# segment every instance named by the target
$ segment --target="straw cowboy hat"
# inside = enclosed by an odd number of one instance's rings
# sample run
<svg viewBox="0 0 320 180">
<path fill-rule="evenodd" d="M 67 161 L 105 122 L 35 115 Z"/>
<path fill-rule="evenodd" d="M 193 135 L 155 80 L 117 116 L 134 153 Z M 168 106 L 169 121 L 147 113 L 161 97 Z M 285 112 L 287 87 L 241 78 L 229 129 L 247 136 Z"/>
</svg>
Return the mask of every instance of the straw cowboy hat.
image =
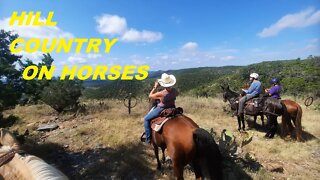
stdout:
<svg viewBox="0 0 320 180">
<path fill-rule="evenodd" d="M 169 87 L 173 86 L 176 82 L 176 79 L 174 75 L 169 75 L 165 73 L 164 72 L 161 76 L 161 79 L 158 79 L 159 84 L 163 87 Z"/>
</svg>

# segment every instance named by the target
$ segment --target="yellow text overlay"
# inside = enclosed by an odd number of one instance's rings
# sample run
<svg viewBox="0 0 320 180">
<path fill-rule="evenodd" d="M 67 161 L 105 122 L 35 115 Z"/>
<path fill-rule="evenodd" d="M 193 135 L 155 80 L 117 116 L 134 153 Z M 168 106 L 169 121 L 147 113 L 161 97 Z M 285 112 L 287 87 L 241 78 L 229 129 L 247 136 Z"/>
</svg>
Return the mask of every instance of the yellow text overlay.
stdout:
<svg viewBox="0 0 320 180">
<path fill-rule="evenodd" d="M 98 79 L 103 80 L 109 79 L 107 80 L 145 80 L 148 76 L 148 70 L 150 69 L 148 65 L 143 65 L 139 66 L 131 65 L 122 66 L 118 65 L 110 66 L 100 65 L 93 67 L 89 65 L 79 67 L 77 66 L 64 66 L 62 72 L 60 76 L 60 80 L 72 80 L 76 78 L 80 80 L 89 80 L 87 79 L 96 80 Z M 25 68 L 22 75 L 23 79 L 28 80 L 36 79 L 39 80 L 45 79 L 50 80 L 52 79 L 55 68 L 55 66 L 52 66 L 49 68 L 45 66 L 39 67 L 32 65 Z"/>
</svg>

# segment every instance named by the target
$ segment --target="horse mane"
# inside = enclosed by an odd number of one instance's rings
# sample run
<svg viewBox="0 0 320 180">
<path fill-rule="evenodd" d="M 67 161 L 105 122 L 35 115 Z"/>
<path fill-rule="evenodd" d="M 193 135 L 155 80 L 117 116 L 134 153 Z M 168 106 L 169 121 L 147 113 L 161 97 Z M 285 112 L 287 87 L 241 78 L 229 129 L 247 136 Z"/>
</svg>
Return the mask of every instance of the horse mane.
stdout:
<svg viewBox="0 0 320 180">
<path fill-rule="evenodd" d="M 14 157 L 8 162 L 0 167 L 0 177 L 7 179 L 23 179 L 30 180 L 50 179 L 63 180 L 68 179 L 64 174 L 38 157 L 31 155 L 22 155 L 15 153 Z M 15 137 L 14 137 L 12 133 L 5 129 L 0 129 L 0 156 L 5 155 L 10 152 L 19 150 L 19 144 Z"/>
<path fill-rule="evenodd" d="M 211 180 L 212 179 L 222 179 L 223 176 L 222 171 L 222 157 L 218 146 L 211 135 L 205 130 L 201 128 L 199 128 L 195 130 L 193 134 L 193 138 L 197 146 L 196 153 L 197 153 L 197 157 L 200 158 L 205 156 L 205 162 L 203 162 L 207 168 L 207 172 Z M 204 173 L 206 172 L 201 172 Z"/>
<path fill-rule="evenodd" d="M 239 97 L 240 94 L 231 90 L 230 88 L 227 88 L 227 92 L 228 92 L 234 97 Z"/>
</svg>

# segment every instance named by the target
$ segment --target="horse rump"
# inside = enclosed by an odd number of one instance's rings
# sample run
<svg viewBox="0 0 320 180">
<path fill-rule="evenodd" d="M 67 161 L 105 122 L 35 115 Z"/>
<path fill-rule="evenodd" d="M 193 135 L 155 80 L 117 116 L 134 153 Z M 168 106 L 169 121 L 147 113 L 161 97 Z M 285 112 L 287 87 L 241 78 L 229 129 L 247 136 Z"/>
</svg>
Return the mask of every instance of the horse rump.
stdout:
<svg viewBox="0 0 320 180">
<path fill-rule="evenodd" d="M 210 133 L 209 133 L 205 130 L 201 128 L 199 128 L 194 131 L 193 136 L 194 141 L 196 146 L 196 155 L 193 164 L 195 171 L 200 170 L 200 174 L 204 175 L 208 174 L 210 177 L 210 179 L 215 179 L 219 180 L 223 178 L 222 167 L 222 157 L 219 149 L 218 146 L 214 140 Z"/>
</svg>

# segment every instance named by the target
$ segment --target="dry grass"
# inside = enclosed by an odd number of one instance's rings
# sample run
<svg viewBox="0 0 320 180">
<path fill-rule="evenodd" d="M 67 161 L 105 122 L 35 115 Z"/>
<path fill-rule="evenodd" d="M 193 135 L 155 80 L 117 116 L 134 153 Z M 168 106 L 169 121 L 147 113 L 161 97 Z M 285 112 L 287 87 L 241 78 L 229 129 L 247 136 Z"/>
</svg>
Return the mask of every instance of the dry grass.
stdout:
<svg viewBox="0 0 320 180">
<path fill-rule="evenodd" d="M 169 165 L 164 166 L 164 173 L 156 171 L 156 163 L 152 148 L 139 143 L 139 138 L 143 130 L 143 117 L 146 113 L 147 101 L 140 101 L 129 116 L 127 110 L 119 100 L 106 100 L 102 101 L 84 101 L 88 112 L 81 115 L 66 114 L 58 116 L 51 108 L 45 105 L 38 105 L 22 107 L 18 106 L 14 110 L 6 111 L 4 115 L 12 114 L 20 119 L 9 129 L 22 131 L 26 129 L 31 130 L 31 137 L 27 143 L 33 144 L 26 147 L 33 153 L 55 164 L 68 175 L 74 178 L 103 179 L 119 178 L 124 179 L 167 179 L 173 176 Z M 310 106 L 307 110 L 303 105 L 303 117 L 302 122 L 304 133 L 305 143 L 299 143 L 294 140 L 285 141 L 278 136 L 271 140 L 264 138 L 264 133 L 251 128 L 248 133 L 253 135 L 252 142 L 242 148 L 243 154 L 249 153 L 255 156 L 257 164 L 263 166 L 258 170 L 253 170 L 236 162 L 233 171 L 239 171 L 238 176 L 226 173 L 226 179 L 244 179 L 239 174 L 247 175 L 254 179 L 316 179 L 320 174 L 320 152 L 319 143 L 320 133 L 319 118 L 320 112 L 314 110 Z M 221 99 L 213 98 L 178 97 L 177 105 L 183 107 L 186 115 L 190 117 L 204 129 L 213 129 L 218 137 L 223 129 L 227 129 L 233 132 L 238 142 L 242 140 L 242 135 L 237 132 L 237 121 L 225 112 L 222 108 L 226 105 Z M 51 132 L 41 133 L 34 131 L 40 123 L 53 122 L 57 122 L 60 128 Z M 278 166 L 283 167 L 283 173 L 271 172 L 272 168 Z M 186 171 L 185 175 L 186 179 L 194 179 L 192 172 Z M 61 162 L 56 158 L 57 154 L 63 155 Z M 39 148 L 49 143 L 54 144 L 48 147 Z M 82 167 L 80 161 L 87 161 Z M 52 158 L 49 153 L 53 153 Z M 261 124 L 260 120 L 256 121 Z"/>
</svg>

